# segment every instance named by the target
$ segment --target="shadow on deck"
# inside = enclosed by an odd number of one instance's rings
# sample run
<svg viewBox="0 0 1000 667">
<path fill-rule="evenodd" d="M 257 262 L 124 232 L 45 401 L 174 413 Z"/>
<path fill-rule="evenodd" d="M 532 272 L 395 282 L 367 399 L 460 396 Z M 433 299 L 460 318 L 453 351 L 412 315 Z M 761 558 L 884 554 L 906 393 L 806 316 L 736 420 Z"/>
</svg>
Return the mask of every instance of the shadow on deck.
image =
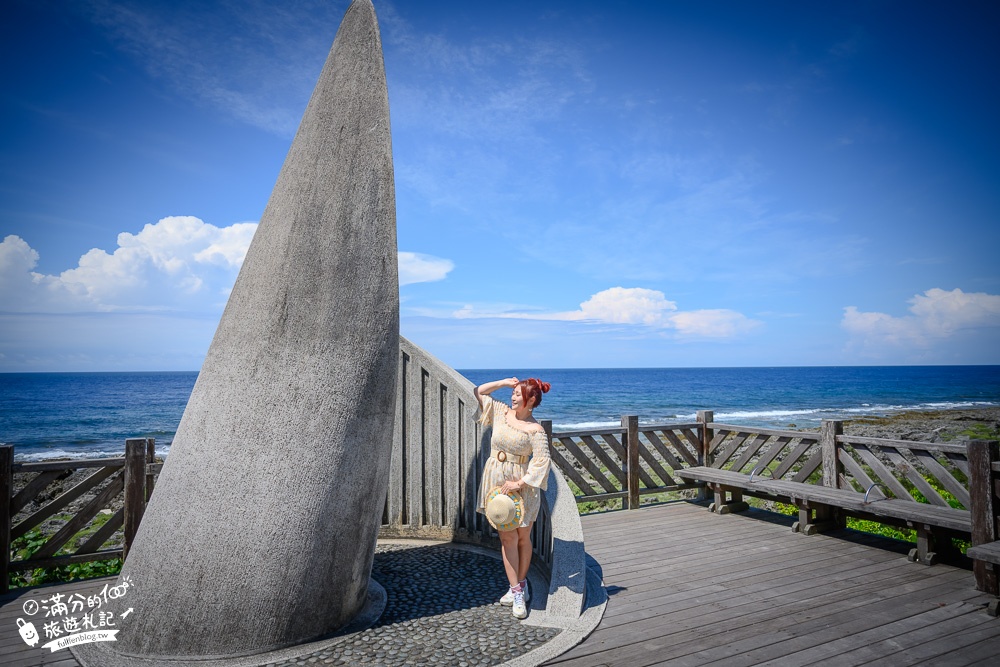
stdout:
<svg viewBox="0 0 1000 667">
<path fill-rule="evenodd" d="M 790 532 L 791 518 L 754 510 L 741 515 L 713 515 L 698 505 L 682 502 L 582 517 L 587 548 L 611 595 L 605 615 L 597 630 L 580 645 L 547 664 L 561 667 L 677 665 L 856 665 L 993 665 L 1000 654 L 1000 619 L 989 617 L 983 608 L 991 598 L 975 590 L 971 571 L 944 565 L 928 567 L 906 561 L 906 545 L 849 531 L 808 537 Z M 0 665 L 76 665 L 69 651 L 45 652 L 27 647 L 15 632 L 22 602 L 40 592 L 5 596 L 0 614 Z M 55 586 L 50 591 L 69 593 L 101 588 L 104 580 Z"/>
<path fill-rule="evenodd" d="M 987 615 L 984 607 L 992 597 L 976 591 L 972 571 L 945 565 L 928 567 L 905 560 L 908 545 L 847 530 L 809 537 L 790 531 L 792 518 L 760 511 L 718 516 L 699 505 L 682 502 L 582 517 L 587 550 L 599 567 L 610 596 L 605 616 L 596 631 L 577 647 L 547 664 L 568 667 L 600 666 L 701 665 L 859 665 L 995 665 L 1000 651 L 1000 620 Z"/>
</svg>

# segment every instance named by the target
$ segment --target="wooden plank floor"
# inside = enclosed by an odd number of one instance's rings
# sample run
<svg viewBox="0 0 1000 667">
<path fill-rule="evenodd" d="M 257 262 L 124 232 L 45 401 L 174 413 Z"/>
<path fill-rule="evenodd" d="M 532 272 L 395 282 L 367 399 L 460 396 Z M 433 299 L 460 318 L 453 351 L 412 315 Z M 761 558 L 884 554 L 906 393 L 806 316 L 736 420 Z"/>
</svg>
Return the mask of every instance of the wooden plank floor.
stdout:
<svg viewBox="0 0 1000 667">
<path fill-rule="evenodd" d="M 601 572 L 610 594 L 606 613 L 598 629 L 580 645 L 546 665 L 562 667 L 716 665 L 720 667 L 822 665 L 1000 665 L 1000 619 L 989 617 L 984 608 L 990 597 L 975 591 L 972 571 L 944 565 L 928 567 L 906 561 L 904 545 L 847 531 L 809 537 L 790 532 L 791 519 L 754 510 L 742 515 L 715 516 L 699 505 L 682 502 L 583 517 L 586 548 Z"/>
</svg>

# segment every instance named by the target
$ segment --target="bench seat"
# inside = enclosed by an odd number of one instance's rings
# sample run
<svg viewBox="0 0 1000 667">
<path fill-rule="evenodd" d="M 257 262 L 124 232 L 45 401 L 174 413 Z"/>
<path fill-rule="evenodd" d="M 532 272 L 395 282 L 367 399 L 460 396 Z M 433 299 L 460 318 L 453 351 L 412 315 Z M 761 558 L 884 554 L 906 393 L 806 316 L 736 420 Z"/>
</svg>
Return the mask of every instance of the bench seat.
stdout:
<svg viewBox="0 0 1000 667">
<path fill-rule="evenodd" d="M 749 476 L 742 473 L 699 466 L 676 472 L 679 477 L 690 480 L 698 480 L 791 499 L 831 505 L 855 512 L 898 519 L 914 524 L 925 523 L 968 534 L 971 530 L 971 513 L 966 510 L 927 504 L 905 499 L 874 497 L 865 502 L 865 494 L 852 490 L 832 488 L 808 483 L 772 479 L 758 475 L 751 480 Z"/>
<path fill-rule="evenodd" d="M 1000 565 L 1000 540 L 968 548 L 967 555 L 973 559 L 983 561 L 997 565 Z"/>
<path fill-rule="evenodd" d="M 865 500 L 865 494 L 849 489 L 833 488 L 810 483 L 771 479 L 760 475 L 750 476 L 742 473 L 702 466 L 677 471 L 677 476 L 689 481 L 704 481 L 715 488 L 716 501 L 712 506 L 713 510 L 722 513 L 746 509 L 747 505 L 742 500 L 742 491 L 785 499 L 799 507 L 801 519 L 793 525 L 793 529 L 810 535 L 830 527 L 842 527 L 842 520 L 835 517 L 832 509 L 837 508 L 856 515 L 887 518 L 903 522 L 917 531 L 918 548 L 911 552 L 910 559 L 930 564 L 935 560 L 932 531 L 936 528 L 963 534 L 971 533 L 971 513 L 967 510 L 920 503 L 910 499 L 888 498 L 880 495 Z M 947 540 L 940 544 L 947 551 L 953 551 Z M 726 502 L 725 497 L 727 490 L 733 497 L 733 501 Z"/>
<path fill-rule="evenodd" d="M 780 480 L 761 480 L 761 487 L 791 498 L 834 505 L 843 509 L 855 512 L 898 519 L 913 525 L 920 524 L 928 524 L 963 533 L 971 533 L 971 513 L 967 510 L 928 504 L 906 499 L 878 497 L 870 498 L 866 503 L 865 494 L 845 489 L 836 489 L 810 484 Z M 749 486 L 758 486 L 756 478 Z"/>
</svg>

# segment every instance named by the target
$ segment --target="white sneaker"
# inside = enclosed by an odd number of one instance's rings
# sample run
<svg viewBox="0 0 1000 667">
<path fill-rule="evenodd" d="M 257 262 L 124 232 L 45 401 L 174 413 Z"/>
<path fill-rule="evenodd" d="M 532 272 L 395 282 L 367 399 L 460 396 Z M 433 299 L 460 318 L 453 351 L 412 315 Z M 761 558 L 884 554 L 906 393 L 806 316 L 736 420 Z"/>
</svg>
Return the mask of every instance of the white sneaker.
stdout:
<svg viewBox="0 0 1000 667">
<path fill-rule="evenodd" d="M 503 595 L 499 601 L 500 604 L 504 606 L 511 606 L 514 601 L 514 592 L 509 588 L 508 591 Z M 527 580 L 525 580 L 523 591 L 523 595 L 525 604 L 529 604 L 531 599 L 530 590 L 527 583 Z"/>
<path fill-rule="evenodd" d="M 523 593 L 519 592 L 514 593 L 514 598 L 512 606 L 512 614 L 514 618 L 523 619 L 527 617 L 527 609 Z"/>
</svg>

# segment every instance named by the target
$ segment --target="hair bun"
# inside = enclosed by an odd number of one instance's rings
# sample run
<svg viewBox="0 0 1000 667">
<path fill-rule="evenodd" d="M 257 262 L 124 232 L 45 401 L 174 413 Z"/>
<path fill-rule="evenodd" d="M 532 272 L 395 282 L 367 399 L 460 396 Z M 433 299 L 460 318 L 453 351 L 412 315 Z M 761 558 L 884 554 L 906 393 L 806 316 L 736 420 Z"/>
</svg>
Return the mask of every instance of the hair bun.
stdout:
<svg viewBox="0 0 1000 667">
<path fill-rule="evenodd" d="M 543 394 L 548 392 L 551 385 L 536 378 L 529 378 L 520 382 L 523 398 L 526 404 L 532 407 L 536 407 L 541 403 Z"/>
</svg>

